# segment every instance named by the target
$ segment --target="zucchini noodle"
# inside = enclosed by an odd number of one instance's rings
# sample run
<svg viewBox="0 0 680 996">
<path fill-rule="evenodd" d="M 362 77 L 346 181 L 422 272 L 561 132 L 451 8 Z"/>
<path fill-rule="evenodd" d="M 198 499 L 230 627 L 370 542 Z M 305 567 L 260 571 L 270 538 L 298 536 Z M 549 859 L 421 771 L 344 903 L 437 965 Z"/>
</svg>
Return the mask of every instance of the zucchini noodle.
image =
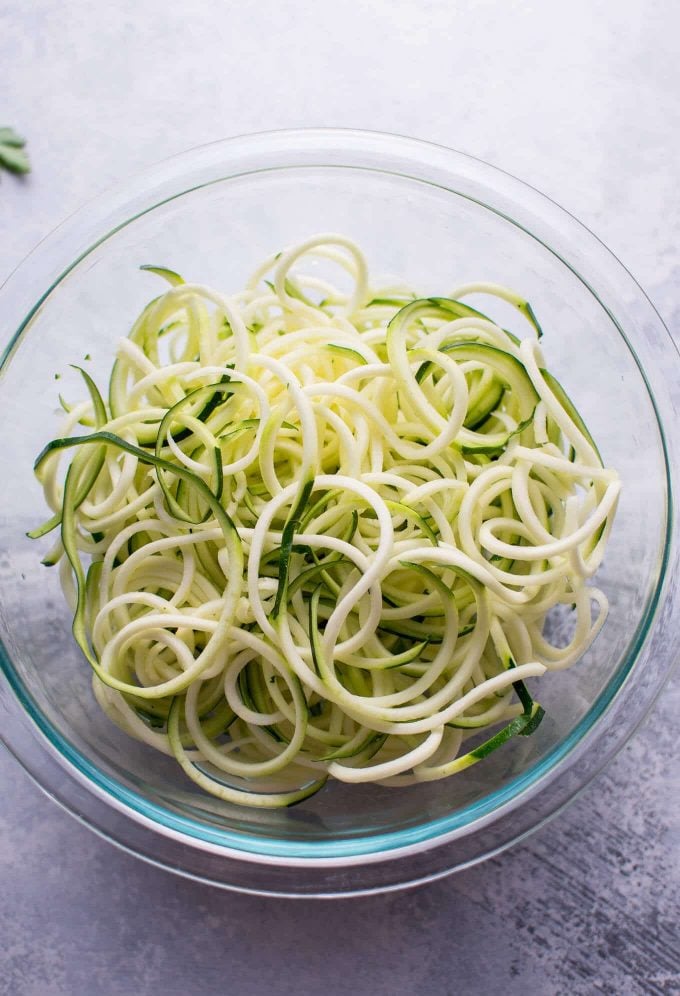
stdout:
<svg viewBox="0 0 680 996">
<path fill-rule="evenodd" d="M 444 297 L 421 298 L 400 287 L 371 288 L 365 259 L 356 244 L 339 235 L 321 235 L 265 260 L 242 291 L 228 297 L 161 267 L 146 267 L 171 285 L 147 306 L 117 350 L 106 399 L 82 369 L 87 399 L 68 405 L 62 432 L 39 455 L 35 470 L 53 515 L 29 536 L 61 532 L 43 563 L 56 566 L 74 612 L 73 635 L 93 669 L 94 694 L 105 714 L 127 733 L 173 758 L 199 787 L 231 803 L 264 807 L 293 805 L 318 791 L 328 779 L 400 786 L 447 777 L 476 763 L 516 735 L 531 735 L 544 715 L 525 682 L 578 661 L 607 617 L 607 599 L 590 581 L 602 561 L 621 486 L 616 471 L 606 468 L 582 419 L 542 358 L 540 327 L 528 302 L 496 284 L 468 284 Z M 499 298 L 518 309 L 528 332 L 521 340 L 461 300 L 470 294 Z M 545 628 L 546 615 L 558 607 L 573 617 L 573 634 L 566 645 L 552 644 Z M 339 286 L 304 270 L 311 263 L 316 274 L 339 270 Z"/>
</svg>

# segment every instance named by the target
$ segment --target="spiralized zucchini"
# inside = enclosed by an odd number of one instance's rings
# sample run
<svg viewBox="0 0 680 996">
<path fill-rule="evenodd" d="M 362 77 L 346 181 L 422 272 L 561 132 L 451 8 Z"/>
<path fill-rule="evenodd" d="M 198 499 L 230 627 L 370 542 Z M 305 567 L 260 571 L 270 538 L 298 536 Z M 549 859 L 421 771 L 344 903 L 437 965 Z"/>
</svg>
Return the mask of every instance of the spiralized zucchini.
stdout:
<svg viewBox="0 0 680 996">
<path fill-rule="evenodd" d="M 590 581 L 602 560 L 621 485 L 616 472 L 603 466 L 596 445 L 562 387 L 544 367 L 539 327 L 529 303 L 493 283 L 461 286 L 445 298 L 420 298 L 400 287 L 370 287 L 365 259 L 355 244 L 341 236 L 324 234 L 265 260 L 242 291 L 229 297 L 158 267 L 144 267 L 169 281 L 170 289 L 149 304 L 118 347 L 106 402 L 83 370 L 88 398 L 67 408 L 63 432 L 38 456 L 36 472 L 53 516 L 30 534 L 34 539 L 59 527 L 61 536 L 43 562 L 60 565 L 61 581 L 74 609 L 74 636 L 93 669 L 94 694 L 103 711 L 127 733 L 171 756 L 202 789 L 230 802 L 265 807 L 292 805 L 316 792 L 328 779 L 401 785 L 444 778 L 475 763 L 515 735 L 532 734 L 544 714 L 525 683 L 580 659 L 606 619 L 607 599 Z M 509 301 L 526 320 L 527 337 L 520 339 L 462 301 L 473 293 Z M 545 633 L 546 615 L 558 605 L 573 615 L 573 634 L 567 645 L 552 645 Z M 324 273 L 337 266 L 349 292 L 300 270 L 300 262 L 319 261 Z"/>
</svg>

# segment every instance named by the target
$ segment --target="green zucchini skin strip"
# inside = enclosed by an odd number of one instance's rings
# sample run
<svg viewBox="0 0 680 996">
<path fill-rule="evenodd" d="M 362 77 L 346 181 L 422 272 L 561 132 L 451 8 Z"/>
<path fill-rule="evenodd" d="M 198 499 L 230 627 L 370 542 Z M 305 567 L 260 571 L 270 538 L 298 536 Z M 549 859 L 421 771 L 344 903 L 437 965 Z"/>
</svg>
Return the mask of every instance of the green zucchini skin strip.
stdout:
<svg viewBox="0 0 680 996">
<path fill-rule="evenodd" d="M 197 389 L 191 392 L 169 409 L 160 424 L 155 445 L 155 458 L 160 461 L 164 441 L 173 421 L 184 407 L 192 402 L 200 402 L 206 397 L 210 399 L 207 406 L 211 405 L 210 411 L 214 410 L 218 405 L 211 403 L 213 398 L 221 392 L 229 393 L 223 378 L 221 382 Z M 168 509 L 178 519 L 190 522 L 195 522 L 186 513 L 173 496 L 166 482 L 159 464 L 155 464 L 158 478 Z M 223 482 L 221 470 L 222 466 L 221 452 L 219 447 L 215 447 L 213 453 L 214 466 L 217 491 L 213 494 L 219 504 Z M 179 437 L 174 437 L 176 442 Z"/>
<path fill-rule="evenodd" d="M 207 485 L 184 467 L 173 465 L 109 432 L 99 431 L 83 437 L 70 437 L 54 440 L 43 449 L 35 464 L 36 471 L 46 456 L 55 451 L 95 443 L 106 444 L 137 457 L 141 462 L 161 470 L 170 471 L 190 483 L 210 507 L 224 534 L 230 561 L 233 565 L 225 592 L 225 600 L 232 600 L 240 589 L 243 570 L 243 557 L 240 540 L 234 525 Z M 143 687 L 119 680 L 103 669 L 90 647 L 85 624 L 86 582 L 84 571 L 78 554 L 71 493 L 74 488 L 68 471 L 65 484 L 61 537 L 66 555 L 73 569 L 76 582 L 77 602 L 73 623 L 73 633 L 78 645 L 100 680 L 109 687 L 142 698 L 157 698 L 182 691 L 196 678 L 198 673 L 189 671 L 152 688 Z M 209 658 L 204 667 L 209 666 Z"/>
<path fill-rule="evenodd" d="M 263 693 L 260 682 L 253 676 L 253 680 L 250 679 L 247 666 L 239 673 L 238 685 L 241 696 L 245 704 L 255 712 L 266 712 Z M 290 739 L 282 735 L 276 727 L 271 725 L 267 725 L 262 727 L 274 740 L 280 743 L 289 743 Z"/>
<path fill-rule="evenodd" d="M 88 496 L 103 466 L 105 458 L 105 451 L 103 447 L 99 447 L 90 458 L 78 483 L 78 488 L 73 500 L 73 511 L 79 508 Z M 107 421 L 106 407 L 95 383 L 88 373 L 80 367 L 73 366 L 83 377 L 92 401 L 95 418 L 95 426 L 100 429 Z M 63 512 L 57 512 L 48 520 L 39 527 L 27 533 L 28 538 L 37 539 L 47 534 L 61 524 Z"/>
<path fill-rule="evenodd" d="M 200 723 L 204 735 L 210 739 L 226 734 L 236 717 L 227 704 L 223 703 L 215 713 Z M 136 714 L 152 728 L 160 730 L 167 729 L 168 718 L 173 699 L 165 708 L 163 713 L 152 708 L 158 704 L 152 700 L 145 700 L 144 705 L 134 705 Z M 188 732 L 180 732 L 180 741 L 183 747 L 190 748 L 195 747 L 193 739 Z M 133 697 L 125 696 L 128 701 Z"/>
<path fill-rule="evenodd" d="M 478 342 L 470 343 L 457 342 L 441 345 L 440 350 L 458 361 L 475 360 L 488 365 L 492 367 L 499 377 L 522 397 L 524 402 L 525 418 L 532 411 L 539 399 L 537 392 L 522 362 L 512 354 L 490 344 Z"/>
<path fill-rule="evenodd" d="M 208 399 L 203 407 L 196 415 L 197 420 L 205 423 L 214 411 L 228 400 L 231 395 L 230 391 L 222 391 L 223 396 L 220 401 L 221 386 L 230 382 L 230 375 L 226 372 L 217 384 L 208 385 L 204 388 L 199 388 L 187 395 L 176 404 L 170 411 L 174 411 L 176 415 L 190 398 L 195 401 L 203 397 L 198 392 L 205 392 Z M 176 443 L 184 440 L 192 434 L 190 429 L 186 428 L 173 436 Z M 162 430 L 159 426 L 159 436 Z"/>
<path fill-rule="evenodd" d="M 454 319 L 468 317 L 482 319 L 486 321 L 492 320 L 484 313 L 476 309 L 457 300 L 439 297 L 433 297 L 428 299 L 431 303 L 449 315 Z M 518 345 L 520 341 L 515 335 L 506 329 L 501 330 L 513 344 Z"/>
<path fill-rule="evenodd" d="M 146 264 L 139 266 L 139 270 L 150 272 L 165 279 L 172 287 L 181 285 L 185 283 L 184 279 L 179 274 L 172 270 L 165 267 L 162 267 Z"/>
<path fill-rule="evenodd" d="M 502 383 L 496 382 L 493 389 L 488 391 L 486 395 L 478 401 L 474 407 L 469 408 L 465 420 L 464 427 L 472 431 L 474 431 L 480 427 L 499 406 L 503 398 L 505 391 Z"/>
<path fill-rule="evenodd" d="M 287 583 L 286 595 L 288 600 L 301 588 L 303 589 L 319 576 L 323 579 L 325 586 L 330 589 L 334 588 L 334 584 L 327 573 L 329 568 L 340 565 L 351 565 L 351 561 L 339 554 L 332 555 L 319 561 L 314 553 L 315 563 L 302 571 L 291 581 Z M 351 535 L 346 541 L 350 541 Z M 352 515 L 356 516 L 355 510 Z"/>
<path fill-rule="evenodd" d="M 504 433 L 487 434 L 468 429 L 461 433 L 461 449 L 467 453 L 493 454 L 503 450 L 514 436 L 519 435 L 530 426 L 539 397 L 533 384 L 521 361 L 513 355 L 495 346 L 480 342 L 468 343 L 457 342 L 441 345 L 440 350 L 460 362 L 472 360 L 487 364 L 518 398 L 521 412 L 521 421 L 514 429 Z"/>
<path fill-rule="evenodd" d="M 536 331 L 539 341 L 543 336 L 543 331 L 541 325 L 540 325 L 531 305 L 528 301 L 524 301 L 521 305 L 518 305 L 519 309 L 534 327 Z"/>
<path fill-rule="evenodd" d="M 395 668 L 400 668 L 417 660 L 432 641 L 427 639 L 416 644 L 411 648 L 398 654 L 394 654 L 389 658 L 359 658 L 354 666 L 369 670 L 391 670 Z"/>
<path fill-rule="evenodd" d="M 420 514 L 416 512 L 413 508 L 402 503 L 389 500 L 386 500 L 385 505 L 394 513 L 398 515 L 402 515 L 407 519 L 417 524 L 420 529 L 434 546 L 438 546 L 438 540 L 436 534 Z"/>
<path fill-rule="evenodd" d="M 499 632 L 500 627 L 492 627 L 491 636 L 497 653 L 503 667 L 507 670 L 516 668 L 516 663 L 512 654 L 509 644 L 505 635 Z M 533 714 L 535 703 L 524 682 L 520 680 L 512 684 L 514 688 L 522 706 L 524 715 Z M 537 727 L 543 714 L 543 711 L 536 724 Z M 527 731 L 523 731 L 522 735 L 528 735 Z M 528 732 L 533 732 L 534 726 Z"/>
<path fill-rule="evenodd" d="M 367 362 L 363 355 L 356 350 L 340 344 L 329 343 L 324 345 L 324 348 L 329 351 L 349 358 L 361 365 L 366 365 Z"/>
<path fill-rule="evenodd" d="M 303 483 L 298 496 L 284 525 L 279 560 L 279 578 L 275 601 L 272 613 L 273 620 L 278 619 L 286 598 L 290 557 L 295 533 L 299 530 L 303 511 L 314 488 L 314 479 L 310 478 Z"/>
<path fill-rule="evenodd" d="M 356 757 L 372 749 L 371 757 L 383 746 L 387 739 L 387 735 L 373 732 L 373 731 L 362 730 L 359 734 L 345 745 L 327 753 L 317 759 L 325 762 Z"/>
<path fill-rule="evenodd" d="M 447 777 L 466 769 L 487 757 L 493 752 L 505 744 L 513 737 L 517 735 L 526 736 L 531 735 L 538 727 L 544 715 L 544 711 L 540 705 L 534 703 L 529 714 L 524 713 L 513 720 L 497 733 L 472 750 L 458 757 L 447 765 L 442 767 L 442 774 L 438 774 L 437 777 Z"/>
<path fill-rule="evenodd" d="M 600 452 L 588 428 L 577 409 L 558 380 L 547 369 L 541 368 L 540 372 L 548 386 L 552 391 L 563 408 L 567 413 L 586 439 L 590 444 L 598 458 L 600 466 L 604 466 Z"/>
<path fill-rule="evenodd" d="M 99 428 L 106 423 L 107 417 L 107 411 L 101 395 L 94 381 L 86 370 L 80 367 L 74 365 L 73 369 L 77 370 L 82 376 L 86 384 L 93 406 L 96 427 Z"/>
<path fill-rule="evenodd" d="M 98 447 L 90 456 L 82 475 L 78 479 L 77 490 L 74 496 L 72 508 L 75 512 L 87 498 L 103 467 L 105 456 L 104 448 Z M 56 513 L 48 520 L 40 526 L 26 534 L 29 539 L 38 539 L 52 531 L 62 523 L 63 510 Z"/>
<path fill-rule="evenodd" d="M 432 298 L 431 300 L 446 310 L 446 305 L 449 304 L 456 307 L 451 307 L 451 313 L 457 317 L 462 317 L 466 316 L 482 318 L 489 321 L 488 316 L 461 302 L 444 298 Z M 535 329 L 537 337 L 540 341 L 543 335 L 543 331 L 529 302 L 514 294 L 512 303 Z M 503 330 L 513 343 L 518 344 L 520 340 L 507 330 Z"/>
<path fill-rule="evenodd" d="M 477 454 L 496 454 L 503 451 L 507 446 L 511 439 L 522 434 L 523 431 L 531 426 L 533 419 L 533 411 L 530 416 L 518 424 L 515 428 L 488 441 L 462 443 L 461 448 L 464 453 Z M 478 433 L 480 440 L 484 440 L 484 433 Z"/>
</svg>

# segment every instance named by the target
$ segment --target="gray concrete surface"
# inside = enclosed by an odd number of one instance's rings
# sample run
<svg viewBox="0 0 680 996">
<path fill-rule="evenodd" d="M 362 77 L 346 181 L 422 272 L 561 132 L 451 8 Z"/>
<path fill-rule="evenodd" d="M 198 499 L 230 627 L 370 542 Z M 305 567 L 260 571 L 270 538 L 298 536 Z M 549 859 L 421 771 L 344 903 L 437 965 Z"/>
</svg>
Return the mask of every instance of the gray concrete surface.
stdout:
<svg viewBox="0 0 680 996">
<path fill-rule="evenodd" d="M 674 333 L 680 329 L 680 200 L 676 189 L 680 143 L 680 11 L 675 0 L 532 0 L 355 0 L 207 2 L 174 5 L 160 0 L 0 0 L 0 124 L 12 124 L 28 135 L 35 173 L 23 183 L 4 175 L 0 184 L 0 280 L 50 228 L 88 197 L 155 159 L 214 138 L 251 130 L 316 124 L 367 127 L 407 133 L 459 147 L 514 172 L 549 194 L 592 227 L 640 279 Z M 680 994 L 680 797 L 678 748 L 680 682 L 677 675 L 639 735 L 570 809 L 526 842 L 477 868 L 413 892 L 323 904 L 259 899 L 217 892 L 144 865 L 90 834 L 41 795 L 7 754 L 0 755 L 0 990 L 3 996 L 149 996 L 367 994 L 378 996 L 556 996 Z"/>
</svg>

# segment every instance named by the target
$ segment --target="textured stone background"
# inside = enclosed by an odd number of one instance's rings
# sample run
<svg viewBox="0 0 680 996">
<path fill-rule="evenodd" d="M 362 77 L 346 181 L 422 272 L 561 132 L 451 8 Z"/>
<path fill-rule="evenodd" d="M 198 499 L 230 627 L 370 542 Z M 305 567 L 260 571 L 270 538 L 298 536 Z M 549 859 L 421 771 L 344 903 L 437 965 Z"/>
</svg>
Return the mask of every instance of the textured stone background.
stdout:
<svg viewBox="0 0 680 996">
<path fill-rule="evenodd" d="M 680 148 L 680 9 L 675 0 L 487 0 L 255 0 L 172 4 L 159 0 L 0 0 L 0 118 L 28 134 L 35 171 L 25 183 L 4 176 L 0 185 L 0 280 L 45 233 L 86 198 L 154 160 L 216 137 L 273 127 L 311 125 L 357 126 L 407 133 L 462 148 L 523 177 L 580 217 L 618 254 L 645 286 L 673 332 L 680 329 L 680 203 L 676 178 Z M 146 866 L 90 834 L 41 795 L 7 755 L 0 756 L 0 993 L 9 996 L 101 996 L 310 994 L 572 996 L 680 993 L 680 801 L 677 748 L 680 684 L 677 676 L 637 737 L 569 810 L 525 843 L 475 869 L 413 892 L 330 903 L 276 901 L 220 893 Z"/>
</svg>

